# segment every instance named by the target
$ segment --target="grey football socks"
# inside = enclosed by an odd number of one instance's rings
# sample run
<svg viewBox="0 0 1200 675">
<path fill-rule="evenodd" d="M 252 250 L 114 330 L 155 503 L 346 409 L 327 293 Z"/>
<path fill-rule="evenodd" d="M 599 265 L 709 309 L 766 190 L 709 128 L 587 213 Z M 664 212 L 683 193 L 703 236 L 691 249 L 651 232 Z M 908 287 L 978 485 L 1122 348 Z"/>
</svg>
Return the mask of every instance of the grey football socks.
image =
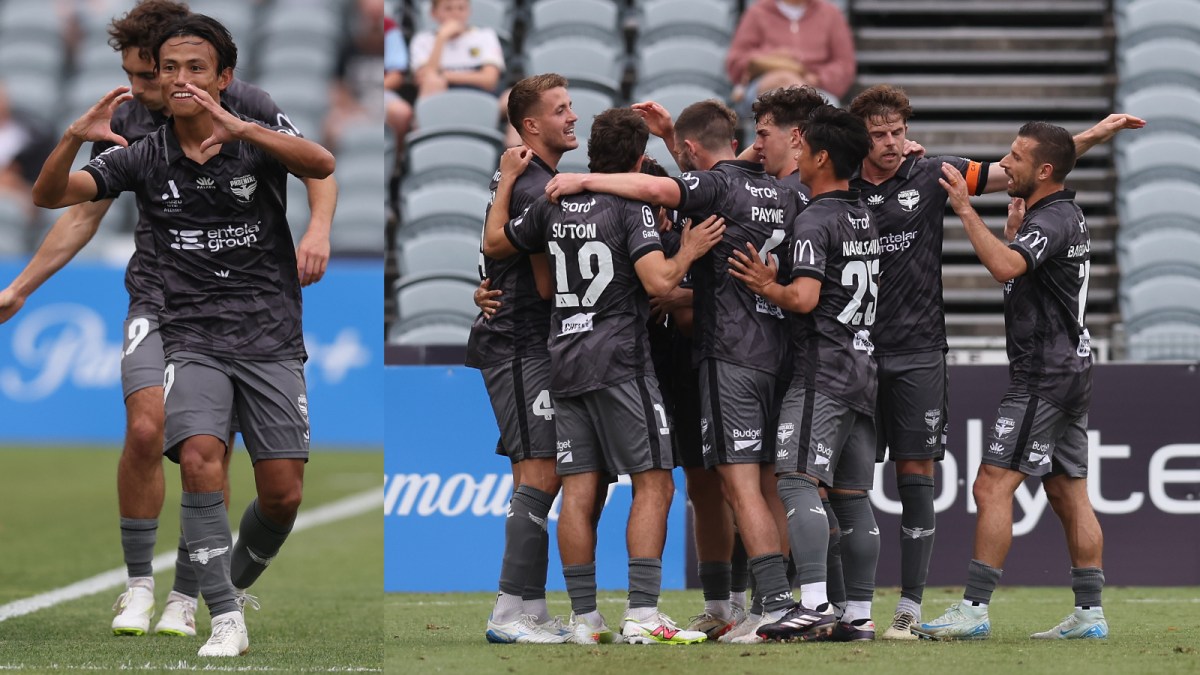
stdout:
<svg viewBox="0 0 1200 675">
<path fill-rule="evenodd" d="M 826 564 L 827 597 L 829 602 L 835 607 L 835 612 L 839 614 L 845 609 L 847 601 L 841 558 L 841 529 L 835 512 L 827 499 L 823 499 L 821 507 L 825 510 L 829 529 L 829 534 Z"/>
<path fill-rule="evenodd" d="M 999 582 L 1003 570 L 992 567 L 978 560 L 972 559 L 968 566 L 968 575 L 963 599 L 979 604 L 989 604 L 992 594 Z"/>
<path fill-rule="evenodd" d="M 844 582 L 848 601 L 872 601 L 875 585 L 875 575 L 880 549 L 879 532 L 867 493 L 851 494 L 830 494 L 830 503 L 836 513 L 842 532 L 840 543 Z"/>
<path fill-rule="evenodd" d="M 628 605 L 630 609 L 649 608 L 657 607 L 661 588 L 662 568 L 661 559 L 645 558 L 630 558 L 628 565 Z"/>
<path fill-rule="evenodd" d="M 916 474 L 903 474 L 898 477 L 899 494 L 902 505 L 900 550 L 901 584 L 901 596 L 921 604 L 934 544 L 935 525 L 936 517 L 934 508 L 935 482 L 932 477 Z"/>
<path fill-rule="evenodd" d="M 121 517 L 120 522 L 121 541 L 128 577 L 153 577 L 152 565 L 158 520 L 154 519 L 136 519 Z"/>
<path fill-rule="evenodd" d="M 189 558 L 189 554 L 185 537 L 181 531 L 179 536 L 176 562 L 175 567 L 175 578 L 173 587 L 174 591 L 192 598 L 198 598 L 200 594 L 199 581 L 193 564 Z"/>
<path fill-rule="evenodd" d="M 188 547 L 199 581 L 201 593 L 212 617 L 238 610 L 235 598 L 235 589 L 230 576 L 230 566 L 232 539 L 222 491 L 207 493 L 195 493 L 183 492 L 181 503 L 181 523 Z"/>
<path fill-rule="evenodd" d="M 735 532 L 733 552 L 731 556 L 730 591 L 731 605 L 745 609 L 745 594 L 749 586 L 749 580 L 748 558 L 740 534 Z"/>
<path fill-rule="evenodd" d="M 282 525 L 272 520 L 260 510 L 257 497 L 247 507 L 240 522 L 238 539 L 234 547 L 231 562 L 231 578 L 235 587 L 241 589 L 249 588 L 266 569 L 290 534 L 291 525 Z"/>
<path fill-rule="evenodd" d="M 1096 608 L 1101 606 L 1101 595 L 1104 583 L 1104 574 L 1102 569 L 1097 567 L 1090 567 L 1086 568 L 1071 568 L 1072 588 L 1075 598 L 1075 606 L 1084 609 Z"/>
<path fill-rule="evenodd" d="M 568 595 L 570 599 L 572 611 L 577 617 L 597 610 L 596 593 L 595 562 L 581 565 L 563 565 L 563 572 Z"/>
<path fill-rule="evenodd" d="M 778 480 L 778 492 L 787 513 L 788 533 L 797 570 L 795 584 L 802 586 L 813 583 L 826 581 L 826 562 L 829 537 L 827 517 L 823 509 L 817 486 L 807 479 L 795 476 L 784 476 Z"/>
<path fill-rule="evenodd" d="M 548 549 L 547 518 L 554 497 L 528 485 L 520 485 L 515 491 L 509 505 L 505 531 L 505 546 L 499 581 L 500 593 L 519 597 L 530 602 L 545 598 L 546 570 Z M 506 611 L 495 617 L 498 622 L 512 621 L 517 616 L 508 616 Z"/>
<path fill-rule="evenodd" d="M 767 613 L 789 608 L 793 605 L 794 601 L 786 571 L 786 563 L 782 553 L 775 553 L 755 557 L 749 560 L 749 567 L 755 579 L 756 594 L 762 598 L 763 612 Z"/>
<path fill-rule="evenodd" d="M 731 591 L 731 585 L 732 567 L 731 563 L 724 561 L 701 561 L 698 565 L 698 573 L 705 602 L 721 601 L 728 602 Z"/>
</svg>

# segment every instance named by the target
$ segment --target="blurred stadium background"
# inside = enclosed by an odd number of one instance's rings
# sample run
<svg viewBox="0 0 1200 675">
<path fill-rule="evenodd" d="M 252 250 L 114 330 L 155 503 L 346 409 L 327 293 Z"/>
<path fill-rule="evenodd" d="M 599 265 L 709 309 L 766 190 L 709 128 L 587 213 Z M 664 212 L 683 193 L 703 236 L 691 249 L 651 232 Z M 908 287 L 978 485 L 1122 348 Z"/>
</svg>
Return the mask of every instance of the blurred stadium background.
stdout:
<svg viewBox="0 0 1200 675">
<path fill-rule="evenodd" d="M 232 31 L 240 51 L 236 76 L 265 88 L 303 134 L 335 151 L 340 198 L 331 233 L 332 258 L 325 279 L 305 290 L 305 331 L 313 455 L 307 471 L 305 512 L 337 515 L 297 532 L 262 583 L 263 612 L 248 619 L 254 650 L 242 665 L 268 670 L 381 669 L 380 632 L 383 541 L 378 512 L 380 471 L 383 466 L 382 328 L 378 290 L 383 281 L 382 233 L 385 216 L 382 104 L 382 0 L 195 0 L 190 9 L 217 17 Z M 0 589 L 0 668 L 188 668 L 199 641 L 112 640 L 108 626 L 111 601 L 124 577 L 117 528 L 115 471 L 125 427 L 119 376 L 122 322 L 127 306 L 123 269 L 133 248 L 134 199 L 124 195 L 111 208 L 94 240 L 0 329 L 0 492 L 6 495 L 0 514 L 0 562 L 6 570 Z M 31 207 L 28 187 L 65 127 L 109 89 L 128 83 L 117 54 L 107 45 L 107 24 L 134 5 L 133 0 L 0 0 L 0 85 L 6 93 L 0 115 L 0 286 L 18 273 L 59 212 Z M 158 553 L 174 551 L 179 499 L 178 472 L 169 462 Z M 120 568 L 86 596 L 29 613 L 28 600 Z M 233 513 L 240 513 L 254 492 L 249 462 L 241 448 L 235 453 Z M 300 180 L 288 184 L 288 218 L 297 242 L 308 223 L 307 197 Z M 164 597 L 172 575 L 159 576 L 159 595 Z M 331 620 L 346 628 L 335 637 L 326 630 Z M 201 611 L 202 634 L 207 630 L 207 613 Z M 74 165 L 86 162 L 87 144 Z"/>
</svg>

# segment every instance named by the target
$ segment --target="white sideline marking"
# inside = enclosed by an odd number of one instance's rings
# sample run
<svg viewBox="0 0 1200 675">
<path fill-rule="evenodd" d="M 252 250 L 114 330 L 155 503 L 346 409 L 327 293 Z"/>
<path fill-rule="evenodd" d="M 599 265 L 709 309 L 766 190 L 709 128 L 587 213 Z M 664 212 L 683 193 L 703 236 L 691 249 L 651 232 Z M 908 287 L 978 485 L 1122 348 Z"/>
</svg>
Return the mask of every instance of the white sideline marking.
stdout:
<svg viewBox="0 0 1200 675">
<path fill-rule="evenodd" d="M 0 622 L 103 591 L 124 584 L 126 580 L 126 568 L 120 567 L 51 591 L 0 606 Z M 317 508 L 307 512 L 301 512 L 296 519 L 292 533 L 379 509 L 383 501 L 382 486 Z M 172 551 L 155 557 L 152 564 L 155 574 L 173 568 L 178 553 Z M 238 533 L 233 531 L 235 541 Z"/>
</svg>

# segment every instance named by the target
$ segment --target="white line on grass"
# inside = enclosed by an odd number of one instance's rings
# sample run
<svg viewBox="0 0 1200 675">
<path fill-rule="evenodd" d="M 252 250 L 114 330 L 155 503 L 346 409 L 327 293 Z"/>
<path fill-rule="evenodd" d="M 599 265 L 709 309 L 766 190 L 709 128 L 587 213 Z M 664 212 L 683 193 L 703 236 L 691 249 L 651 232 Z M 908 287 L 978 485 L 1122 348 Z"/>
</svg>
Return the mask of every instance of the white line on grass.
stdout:
<svg viewBox="0 0 1200 675">
<path fill-rule="evenodd" d="M 126 580 L 126 570 L 123 566 L 51 591 L 0 606 L 0 622 L 83 597 L 123 584 Z M 374 488 L 365 492 L 299 514 L 292 530 L 293 533 L 378 509 L 382 503 L 382 488 Z M 177 555 L 175 551 L 155 556 L 152 569 L 157 573 L 173 568 Z M 236 540 L 236 530 L 233 535 Z"/>
</svg>

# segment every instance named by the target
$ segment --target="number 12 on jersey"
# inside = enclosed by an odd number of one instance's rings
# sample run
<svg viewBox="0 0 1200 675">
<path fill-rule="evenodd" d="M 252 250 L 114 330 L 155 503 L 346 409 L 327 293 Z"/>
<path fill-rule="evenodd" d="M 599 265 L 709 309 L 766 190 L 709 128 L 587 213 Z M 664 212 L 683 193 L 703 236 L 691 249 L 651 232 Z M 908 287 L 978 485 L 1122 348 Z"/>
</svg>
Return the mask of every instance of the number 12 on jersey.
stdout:
<svg viewBox="0 0 1200 675">
<path fill-rule="evenodd" d="M 568 262 L 566 254 L 556 241 L 548 241 L 547 246 L 554 263 L 556 284 L 555 307 L 589 307 L 595 304 L 614 277 L 612 254 L 608 246 L 601 241 L 589 241 L 583 244 L 578 251 L 577 258 L 580 276 L 584 280 L 591 280 L 582 297 L 570 292 L 571 288 L 568 276 Z"/>
</svg>

